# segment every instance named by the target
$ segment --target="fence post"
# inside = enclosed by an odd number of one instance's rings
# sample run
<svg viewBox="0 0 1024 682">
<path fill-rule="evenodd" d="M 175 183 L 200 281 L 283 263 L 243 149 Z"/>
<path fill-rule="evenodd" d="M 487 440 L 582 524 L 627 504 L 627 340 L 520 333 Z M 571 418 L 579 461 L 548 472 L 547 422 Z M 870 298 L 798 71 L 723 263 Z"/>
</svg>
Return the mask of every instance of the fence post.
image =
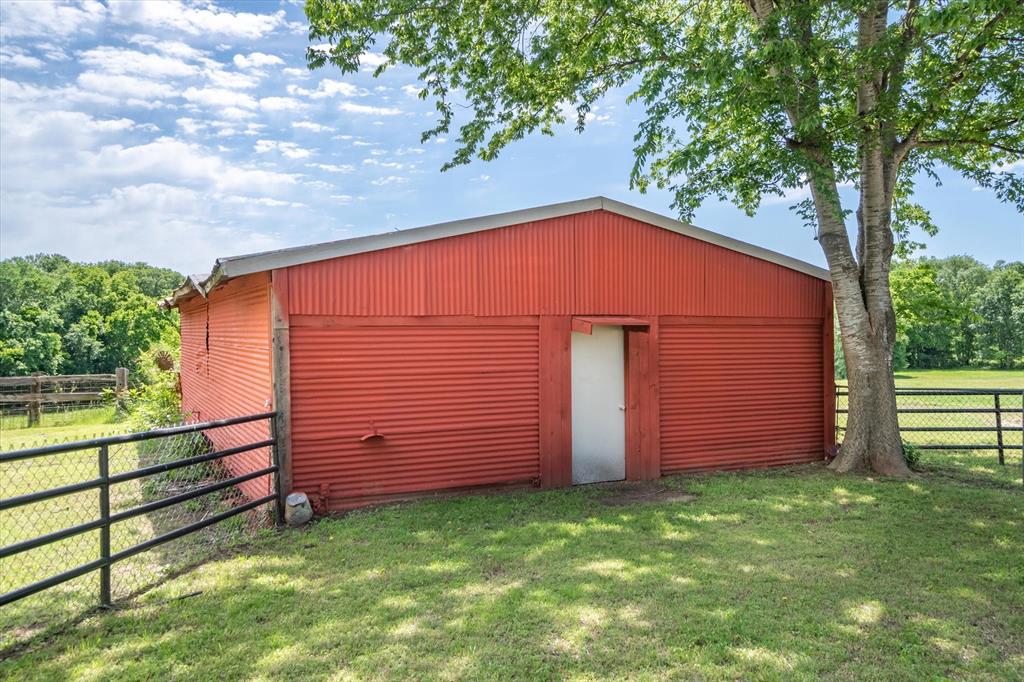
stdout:
<svg viewBox="0 0 1024 682">
<path fill-rule="evenodd" d="M 28 427 L 39 426 L 41 419 L 42 403 L 41 399 L 42 389 L 42 372 L 32 372 L 33 381 L 31 392 L 39 397 L 28 402 L 27 408 L 28 422 Z"/>
<path fill-rule="evenodd" d="M 115 393 L 119 394 L 127 388 L 128 384 L 128 372 L 127 368 L 119 367 L 115 371 Z"/>
<path fill-rule="evenodd" d="M 1004 448 L 1004 442 L 1003 438 L 1001 414 L 1000 401 L 1000 396 L 997 391 L 994 395 L 994 400 L 996 427 L 997 434 L 998 460 L 1001 465 L 1005 465 Z"/>
<path fill-rule="evenodd" d="M 107 562 L 99 569 L 100 579 L 100 603 L 102 607 L 108 608 L 112 605 L 111 594 L 111 568 L 109 564 L 110 554 L 110 524 L 109 520 L 110 514 L 109 485 L 109 447 L 106 443 L 99 447 L 99 476 L 102 481 L 102 485 L 99 489 L 100 509 L 100 519 L 104 522 L 100 529 L 100 547 L 101 559 Z"/>
<path fill-rule="evenodd" d="M 275 524 L 279 527 L 283 527 L 285 521 L 284 508 L 284 501 L 282 491 L 282 473 L 280 467 L 280 460 L 277 422 L 276 414 L 269 419 L 270 433 L 273 443 L 271 447 L 272 465 L 279 468 L 274 474 L 272 479 L 273 483 L 273 492 L 275 496 L 275 502 L 274 506 L 275 514 Z"/>
</svg>

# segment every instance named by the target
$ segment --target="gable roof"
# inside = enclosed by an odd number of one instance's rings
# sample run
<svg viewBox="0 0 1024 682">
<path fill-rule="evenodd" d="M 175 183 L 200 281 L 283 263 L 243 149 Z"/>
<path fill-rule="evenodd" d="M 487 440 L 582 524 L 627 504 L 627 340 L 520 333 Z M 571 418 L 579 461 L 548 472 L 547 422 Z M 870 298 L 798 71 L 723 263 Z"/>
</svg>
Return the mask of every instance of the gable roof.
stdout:
<svg viewBox="0 0 1024 682">
<path fill-rule="evenodd" d="M 360 237 L 217 259 L 210 275 L 205 277 L 194 275 L 188 277 L 162 305 L 172 307 L 196 294 L 204 296 L 215 287 L 230 278 L 281 268 L 499 228 L 598 210 L 607 211 L 779 265 L 824 280 L 830 280 L 828 271 L 806 262 L 707 230 L 643 209 L 604 197 L 589 198 L 479 217 Z"/>
</svg>

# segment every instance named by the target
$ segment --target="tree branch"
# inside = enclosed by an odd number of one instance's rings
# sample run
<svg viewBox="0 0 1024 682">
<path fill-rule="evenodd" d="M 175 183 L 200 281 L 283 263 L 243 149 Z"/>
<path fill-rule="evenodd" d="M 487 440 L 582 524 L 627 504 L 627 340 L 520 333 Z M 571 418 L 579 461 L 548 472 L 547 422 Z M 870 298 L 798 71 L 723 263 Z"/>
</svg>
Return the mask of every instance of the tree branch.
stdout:
<svg viewBox="0 0 1024 682">
<path fill-rule="evenodd" d="M 993 29 L 1004 19 L 1009 15 L 1005 10 L 998 13 L 988 21 L 979 33 L 979 42 L 961 52 L 953 63 L 955 68 L 943 86 L 944 90 L 948 91 L 957 85 L 967 75 L 967 68 L 981 57 L 990 40 L 996 35 Z M 894 163 L 897 167 L 913 147 L 922 131 L 935 111 L 936 105 L 932 103 L 913 126 L 903 140 L 896 145 L 894 157 Z"/>
</svg>

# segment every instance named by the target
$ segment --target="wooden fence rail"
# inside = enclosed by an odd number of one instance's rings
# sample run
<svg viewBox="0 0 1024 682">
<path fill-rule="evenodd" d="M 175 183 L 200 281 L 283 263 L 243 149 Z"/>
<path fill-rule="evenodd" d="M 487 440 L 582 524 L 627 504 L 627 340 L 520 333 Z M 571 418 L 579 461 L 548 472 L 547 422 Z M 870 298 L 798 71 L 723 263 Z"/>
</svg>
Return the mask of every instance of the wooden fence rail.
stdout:
<svg viewBox="0 0 1024 682">
<path fill-rule="evenodd" d="M 128 379 L 128 369 L 118 367 L 114 373 L 105 374 L 49 375 L 40 373 L 24 376 L 0 377 L 0 410 L 7 411 L 12 407 L 25 406 L 28 418 L 28 427 L 39 425 L 44 405 L 50 404 L 93 403 L 101 401 L 109 388 L 118 394 L 127 389 Z"/>
</svg>

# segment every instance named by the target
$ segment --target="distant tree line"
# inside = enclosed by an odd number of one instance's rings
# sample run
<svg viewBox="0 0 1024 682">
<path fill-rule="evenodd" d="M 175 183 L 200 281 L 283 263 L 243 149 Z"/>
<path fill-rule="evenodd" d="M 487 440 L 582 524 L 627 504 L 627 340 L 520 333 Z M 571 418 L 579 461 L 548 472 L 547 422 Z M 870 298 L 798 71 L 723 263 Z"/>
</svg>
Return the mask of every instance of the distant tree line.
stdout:
<svg viewBox="0 0 1024 682">
<path fill-rule="evenodd" d="M 155 303 L 182 282 L 183 276 L 170 269 L 154 267 L 143 263 L 127 263 L 113 260 L 93 264 L 77 263 L 55 253 L 0 260 L 0 375 L 20 375 L 38 371 L 51 374 L 108 373 L 119 367 L 131 367 L 143 352 L 159 342 L 177 347 L 177 312 L 160 310 Z"/>
<path fill-rule="evenodd" d="M 894 263 L 890 277 L 897 327 L 897 337 L 893 357 L 895 369 L 915 369 L 980 366 L 1008 369 L 1024 368 L 1024 263 L 1000 261 L 990 267 L 968 256 L 953 256 L 941 259 L 929 258 L 908 259 Z M 840 348 L 837 344 L 837 376 L 844 376 Z"/>
</svg>

